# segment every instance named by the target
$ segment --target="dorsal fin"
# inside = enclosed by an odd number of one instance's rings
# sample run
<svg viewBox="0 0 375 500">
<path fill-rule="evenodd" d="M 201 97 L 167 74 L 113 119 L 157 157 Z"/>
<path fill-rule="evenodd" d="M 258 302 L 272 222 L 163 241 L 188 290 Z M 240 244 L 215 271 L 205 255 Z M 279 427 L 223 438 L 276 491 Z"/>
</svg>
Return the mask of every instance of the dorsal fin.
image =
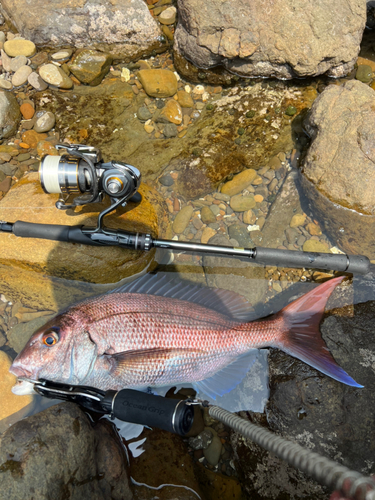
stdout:
<svg viewBox="0 0 375 500">
<path fill-rule="evenodd" d="M 164 273 L 147 274 L 136 280 L 110 291 L 109 293 L 136 293 L 160 296 L 188 301 L 219 312 L 238 321 L 249 321 L 254 319 L 254 310 L 250 303 L 243 297 L 233 292 L 222 289 L 213 289 L 168 275 Z"/>
</svg>

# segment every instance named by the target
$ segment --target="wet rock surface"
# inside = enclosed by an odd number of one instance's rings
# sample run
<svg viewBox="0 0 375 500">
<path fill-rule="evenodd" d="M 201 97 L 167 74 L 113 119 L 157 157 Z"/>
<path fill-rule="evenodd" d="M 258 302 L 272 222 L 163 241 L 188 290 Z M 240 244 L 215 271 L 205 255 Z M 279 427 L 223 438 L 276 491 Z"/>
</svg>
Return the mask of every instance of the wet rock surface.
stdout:
<svg viewBox="0 0 375 500">
<path fill-rule="evenodd" d="M 366 19 L 366 9 L 364 3 L 357 0 L 346 2 L 336 2 L 333 8 L 321 0 L 307 7 L 305 2 L 279 1 L 266 5 L 260 0 L 250 3 L 246 2 L 224 3 L 214 0 L 206 1 L 204 6 L 197 0 L 179 0 L 179 21 L 175 35 L 175 50 L 200 68 L 208 68 L 221 64 L 229 70 L 239 75 L 287 78 L 321 74 L 327 72 L 333 76 L 343 76 L 353 68 L 358 51 Z M 321 44 L 321 38 L 328 39 L 328 33 L 330 42 L 326 44 Z M 350 30 L 346 20 L 350 17 Z M 310 44 L 305 45 L 306 38 Z"/>
<path fill-rule="evenodd" d="M 50 408 L 41 413 L 18 422 L 3 434 L 0 439 L 0 474 L 1 478 L 0 499 L 34 498 L 77 499 L 87 498 L 98 499 L 133 499 L 124 465 L 125 461 L 124 453 L 109 422 L 101 422 L 93 429 L 88 417 L 74 403 L 65 403 Z"/>
<path fill-rule="evenodd" d="M 1 233 L 1 258 L 3 263 L 20 265 L 25 269 L 34 270 L 63 278 L 100 283 L 116 282 L 120 279 L 137 273 L 146 268 L 152 261 L 154 252 L 124 251 L 117 247 L 105 248 L 78 245 L 72 250 L 72 244 L 46 240 L 42 246 L 38 239 L 26 239 L 20 248 L 17 240 Z M 42 190 L 36 173 L 31 173 L 20 181 L 0 203 L 0 213 L 6 212 L 1 218 L 44 223 L 71 224 L 96 225 L 97 213 L 102 207 L 90 206 L 88 210 L 84 207 L 72 213 L 57 211 L 55 207 L 56 195 L 46 195 Z M 130 202 L 126 210 L 109 216 L 106 222 L 109 227 L 119 228 L 122 222 L 128 231 L 131 227 L 134 232 L 149 232 L 155 235 L 167 234 L 168 222 L 161 198 L 154 189 L 144 184 L 139 191 L 143 197 L 141 203 L 136 206 Z M 86 263 L 85 269 L 82 266 L 82 258 Z"/>
<path fill-rule="evenodd" d="M 116 2 L 104 1 L 99 4 L 95 1 L 67 0 L 60 2 L 58 9 L 42 0 L 34 1 L 31 6 L 27 0 L 5 0 L 2 4 L 2 10 L 24 37 L 32 39 L 39 46 L 47 46 L 62 47 L 69 45 L 79 48 L 88 47 L 103 51 L 111 51 L 115 57 L 131 60 L 158 49 L 165 50 L 166 46 L 161 39 L 161 31 L 157 24 L 150 14 L 145 3 L 141 0 L 127 0 L 120 3 Z M 61 9 L 69 9 L 69 17 L 63 14 Z"/>
<path fill-rule="evenodd" d="M 306 123 L 306 127 L 311 137 L 312 141 L 302 167 L 301 184 L 310 202 L 311 208 L 333 239 L 337 240 L 342 248 L 349 253 L 367 254 L 371 259 L 375 257 L 373 242 L 375 231 L 375 209 L 374 130 L 375 114 L 374 110 L 375 98 L 373 90 L 361 82 L 351 81 L 341 86 L 332 86 L 325 90 L 314 103 Z"/>
</svg>

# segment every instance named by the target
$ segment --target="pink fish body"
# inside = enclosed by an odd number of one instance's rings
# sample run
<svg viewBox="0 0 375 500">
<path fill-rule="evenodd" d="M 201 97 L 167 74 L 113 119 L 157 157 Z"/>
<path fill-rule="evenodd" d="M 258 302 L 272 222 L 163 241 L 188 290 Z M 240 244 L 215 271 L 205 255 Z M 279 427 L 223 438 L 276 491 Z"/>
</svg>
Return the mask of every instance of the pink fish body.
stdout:
<svg viewBox="0 0 375 500">
<path fill-rule="evenodd" d="M 105 390 L 110 389 L 160 387 L 190 382 L 196 388 L 214 398 L 225 394 L 241 381 L 254 361 L 254 350 L 264 347 L 276 347 L 302 360 L 335 379 L 352 386 L 361 387 L 333 359 L 320 336 L 318 327 L 328 298 L 334 288 L 344 278 L 335 278 L 317 287 L 276 314 L 262 320 L 244 321 L 250 307 L 244 299 L 230 292 L 179 285 L 154 276 L 141 278 L 133 287 L 125 286 L 125 290 L 88 299 L 74 306 L 51 320 L 36 332 L 15 360 L 10 371 L 20 377 L 35 379 L 41 378 L 73 384 L 86 384 Z M 225 314 L 218 312 L 220 308 Z"/>
</svg>

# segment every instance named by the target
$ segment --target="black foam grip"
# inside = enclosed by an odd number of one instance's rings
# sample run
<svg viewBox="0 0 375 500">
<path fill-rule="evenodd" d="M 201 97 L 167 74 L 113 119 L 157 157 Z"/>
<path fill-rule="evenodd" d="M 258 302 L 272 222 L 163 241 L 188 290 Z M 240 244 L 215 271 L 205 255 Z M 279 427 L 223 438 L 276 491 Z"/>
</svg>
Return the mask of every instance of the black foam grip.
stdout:
<svg viewBox="0 0 375 500">
<path fill-rule="evenodd" d="M 21 221 L 16 221 L 13 225 L 12 231 L 14 235 L 21 237 L 44 239 L 90 245 L 100 246 L 100 243 L 92 240 L 89 237 L 82 233 L 82 226 L 70 226 L 47 224 L 30 223 Z"/>
<path fill-rule="evenodd" d="M 113 413 L 115 417 L 128 422 L 136 423 L 158 428 L 182 435 L 186 434 L 192 426 L 194 413 L 192 406 L 188 406 L 184 401 L 154 395 L 130 389 L 124 389 L 115 394 L 113 405 Z"/>
<path fill-rule="evenodd" d="M 370 261 L 366 256 L 339 254 L 321 253 L 308 252 L 290 251 L 286 250 L 269 248 L 257 247 L 255 261 L 261 263 L 268 265 L 282 267 L 312 268 L 316 269 L 333 270 L 357 274 L 368 274 L 370 267 Z"/>
</svg>

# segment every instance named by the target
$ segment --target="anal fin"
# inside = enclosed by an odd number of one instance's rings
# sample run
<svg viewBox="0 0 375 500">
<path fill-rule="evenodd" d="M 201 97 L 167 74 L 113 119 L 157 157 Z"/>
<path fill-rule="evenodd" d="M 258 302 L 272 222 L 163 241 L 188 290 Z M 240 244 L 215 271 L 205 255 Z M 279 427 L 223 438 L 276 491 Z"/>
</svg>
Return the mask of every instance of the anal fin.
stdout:
<svg viewBox="0 0 375 500">
<path fill-rule="evenodd" d="M 253 365 L 258 357 L 259 351 L 258 349 L 252 349 L 251 351 L 237 358 L 231 363 L 217 373 L 210 377 L 200 381 L 192 383 L 193 388 L 198 392 L 201 398 L 205 395 L 215 400 L 217 396 L 222 396 L 232 390 L 241 382 Z"/>
</svg>

